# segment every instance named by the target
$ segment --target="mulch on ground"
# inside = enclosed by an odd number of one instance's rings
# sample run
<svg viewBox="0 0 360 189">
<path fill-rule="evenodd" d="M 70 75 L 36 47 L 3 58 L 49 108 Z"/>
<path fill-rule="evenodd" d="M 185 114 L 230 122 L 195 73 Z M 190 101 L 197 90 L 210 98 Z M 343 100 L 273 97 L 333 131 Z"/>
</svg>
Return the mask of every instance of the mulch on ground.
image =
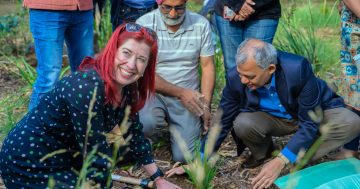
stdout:
<svg viewBox="0 0 360 189">
<path fill-rule="evenodd" d="M 214 179 L 214 189 L 251 189 L 251 183 L 250 179 L 256 176 L 260 172 L 262 165 L 258 167 L 251 169 L 245 169 L 240 166 L 245 161 L 248 156 L 250 156 L 250 152 L 246 149 L 241 156 L 237 156 L 235 143 L 233 141 L 232 137 L 228 136 L 220 148 L 219 153 L 221 156 L 221 163 L 218 169 L 218 173 Z M 170 170 L 174 163 L 171 159 L 170 145 L 166 144 L 154 150 L 154 155 L 158 166 L 164 171 Z M 175 176 L 169 179 L 170 181 L 180 186 L 184 189 L 190 189 L 194 188 L 189 181 L 186 176 Z M 119 170 L 115 171 L 115 174 L 119 174 L 125 176 L 133 176 L 137 178 L 147 178 L 148 176 L 142 169 L 138 168 L 136 169 L 132 169 L 126 172 L 121 171 Z M 290 137 L 290 136 L 272 138 L 277 149 L 282 148 L 285 146 Z M 330 157 L 325 157 L 313 162 L 308 165 L 309 166 L 323 162 L 334 160 Z M 281 175 L 285 175 L 289 173 L 292 167 L 293 166 L 288 165 L 281 173 Z M 120 188 L 127 187 L 131 187 L 131 186 L 118 183 L 115 183 L 115 186 Z M 275 189 L 277 188 L 274 184 L 269 189 Z"/>
</svg>

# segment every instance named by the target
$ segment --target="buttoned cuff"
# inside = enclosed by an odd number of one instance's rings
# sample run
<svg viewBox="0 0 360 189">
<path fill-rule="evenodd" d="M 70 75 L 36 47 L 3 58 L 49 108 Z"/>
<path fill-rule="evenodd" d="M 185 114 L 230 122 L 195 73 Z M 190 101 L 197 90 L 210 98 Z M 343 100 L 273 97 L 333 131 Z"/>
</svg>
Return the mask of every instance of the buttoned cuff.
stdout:
<svg viewBox="0 0 360 189">
<path fill-rule="evenodd" d="M 295 154 L 286 147 L 280 152 L 292 163 L 295 163 L 297 159 L 297 155 Z"/>
</svg>

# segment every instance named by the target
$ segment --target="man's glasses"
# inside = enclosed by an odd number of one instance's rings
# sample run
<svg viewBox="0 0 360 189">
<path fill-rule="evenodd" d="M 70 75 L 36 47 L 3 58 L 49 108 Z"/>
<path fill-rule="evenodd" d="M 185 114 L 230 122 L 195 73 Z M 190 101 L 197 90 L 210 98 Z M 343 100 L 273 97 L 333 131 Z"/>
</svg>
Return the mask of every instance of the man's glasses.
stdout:
<svg viewBox="0 0 360 189">
<path fill-rule="evenodd" d="M 178 13 L 184 13 L 184 12 L 186 8 L 186 4 L 175 6 L 171 6 L 162 4 L 161 6 L 162 10 L 166 13 L 168 13 L 173 9 Z"/>
<path fill-rule="evenodd" d="M 143 27 L 145 31 L 156 41 L 157 41 L 157 36 L 155 32 L 151 29 L 146 27 L 141 26 L 135 23 L 126 23 L 125 26 L 126 31 L 131 32 L 140 32 Z"/>
</svg>

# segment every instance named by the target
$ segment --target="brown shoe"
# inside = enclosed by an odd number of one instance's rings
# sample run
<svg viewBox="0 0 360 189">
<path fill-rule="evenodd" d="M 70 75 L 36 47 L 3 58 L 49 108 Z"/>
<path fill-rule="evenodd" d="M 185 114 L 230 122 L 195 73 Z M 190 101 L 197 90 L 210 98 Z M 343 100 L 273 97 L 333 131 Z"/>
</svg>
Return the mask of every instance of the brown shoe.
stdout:
<svg viewBox="0 0 360 189">
<path fill-rule="evenodd" d="M 253 168 L 257 167 L 262 164 L 265 163 L 263 162 L 272 156 L 261 158 L 263 159 L 255 160 L 255 157 L 251 155 L 241 166 L 244 168 L 248 169 L 249 168 Z"/>
</svg>

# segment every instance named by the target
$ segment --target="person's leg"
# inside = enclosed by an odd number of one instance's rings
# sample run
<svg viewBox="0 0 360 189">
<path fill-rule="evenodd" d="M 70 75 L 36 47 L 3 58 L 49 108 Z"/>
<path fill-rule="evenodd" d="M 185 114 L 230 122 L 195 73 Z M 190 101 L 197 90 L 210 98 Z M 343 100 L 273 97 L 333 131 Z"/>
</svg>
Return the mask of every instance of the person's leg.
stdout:
<svg viewBox="0 0 360 189">
<path fill-rule="evenodd" d="M 262 19 L 258 20 L 253 20 L 245 21 L 244 25 L 244 32 L 243 39 L 252 38 L 258 39 L 269 43 L 272 43 L 273 40 L 277 29 L 278 23 L 278 19 Z"/>
<path fill-rule="evenodd" d="M 87 11 L 72 11 L 68 13 L 71 14 L 71 25 L 68 26 L 65 33 L 65 39 L 68 51 L 69 61 L 72 72 L 75 72 L 78 68 L 84 57 L 89 56 L 93 56 L 93 32 L 94 28 L 93 24 L 94 22 L 92 14 L 92 9 Z"/>
<path fill-rule="evenodd" d="M 237 49 L 239 45 L 243 40 L 243 29 L 241 23 L 242 22 L 230 22 L 227 20 L 218 15 L 215 15 L 215 20 L 218 33 L 220 40 L 221 45 L 224 59 L 224 63 L 225 71 L 227 72 L 232 68 L 236 66 L 236 62 L 235 57 Z"/>
<path fill-rule="evenodd" d="M 354 151 L 358 151 L 359 150 L 360 136 L 359 134 L 359 136 L 355 138 L 351 141 L 343 146 L 345 147 L 343 148 Z"/>
<path fill-rule="evenodd" d="M 135 22 L 138 18 L 152 10 L 156 9 L 156 5 L 147 9 L 138 9 L 130 7 L 121 2 L 116 0 L 112 0 L 111 3 L 111 20 L 113 28 L 113 30 L 115 30 L 117 26 L 118 26 L 124 23 L 131 22 Z"/>
<path fill-rule="evenodd" d="M 360 117 L 353 112 L 345 108 L 334 108 L 336 109 L 324 110 L 324 118 L 320 125 L 322 127 L 321 131 L 323 131 L 322 135 L 324 142 L 320 146 L 315 154 L 312 159 L 315 160 L 325 155 L 331 151 L 351 141 L 360 135 Z"/>
<path fill-rule="evenodd" d="M 244 112 L 239 114 L 236 118 L 234 122 L 234 129 L 236 136 L 240 138 L 243 142 L 249 149 L 256 160 L 258 160 L 266 158 L 268 152 L 273 146 L 272 140 L 272 136 L 282 136 L 287 135 L 293 133 L 297 130 L 297 121 L 293 120 L 289 120 L 278 118 L 264 112 Z"/>
<path fill-rule="evenodd" d="M 67 23 L 67 16 L 64 12 L 60 11 L 56 11 L 38 10 L 30 9 L 30 27 L 34 40 L 35 49 L 37 61 L 37 77 L 33 86 L 33 90 L 30 99 L 29 110 L 30 110 L 37 106 L 38 103 L 41 96 L 52 89 L 60 74 L 62 65 L 62 55 L 64 39 L 64 34 Z"/>
<path fill-rule="evenodd" d="M 202 126 L 200 118 L 196 116 L 185 108 L 181 102 L 177 99 L 173 97 L 165 97 L 166 102 L 168 106 L 169 114 L 169 125 L 170 129 L 174 130 L 178 133 L 185 144 L 190 153 L 194 154 L 196 148 L 197 142 L 200 146 L 200 132 Z M 172 132 L 170 137 L 172 152 L 174 162 L 186 162 L 183 151 L 178 142 Z"/>
<path fill-rule="evenodd" d="M 162 131 L 168 124 L 167 123 L 167 116 L 168 118 L 167 109 L 167 104 L 163 101 L 163 97 L 161 95 L 157 94 L 156 95 L 156 96 L 149 99 L 147 101 L 145 105 L 140 111 L 139 113 L 140 121 L 143 125 L 143 132 L 146 137 L 152 139 L 153 141 L 159 138 Z"/>
<path fill-rule="evenodd" d="M 355 23 L 360 20 L 344 5 L 342 5 L 342 10 L 341 14 L 342 18 L 341 25 L 341 41 L 340 60 L 342 71 L 340 77 L 340 83 L 338 84 L 339 90 L 340 95 L 343 97 L 345 102 L 359 109 L 360 109 L 360 63 L 353 58 L 360 55 L 360 28 L 358 24 Z"/>
</svg>

